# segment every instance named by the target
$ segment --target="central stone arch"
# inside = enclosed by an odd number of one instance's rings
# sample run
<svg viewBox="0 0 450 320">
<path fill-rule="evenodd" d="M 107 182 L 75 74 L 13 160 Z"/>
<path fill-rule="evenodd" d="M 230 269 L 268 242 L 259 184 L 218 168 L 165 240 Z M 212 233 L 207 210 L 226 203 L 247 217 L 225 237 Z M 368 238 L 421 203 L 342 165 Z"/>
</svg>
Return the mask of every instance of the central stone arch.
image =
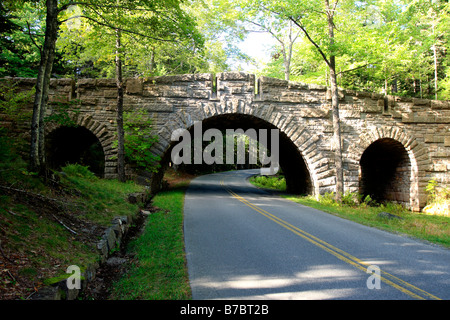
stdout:
<svg viewBox="0 0 450 320">
<path fill-rule="evenodd" d="M 319 135 L 313 134 L 292 115 L 285 115 L 279 112 L 274 112 L 274 106 L 254 103 L 248 99 L 226 98 L 218 101 L 204 102 L 199 102 L 196 109 L 190 110 L 180 110 L 170 115 L 169 119 L 166 123 L 158 132 L 159 141 L 152 147 L 152 152 L 161 157 L 163 166 L 165 161 L 169 155 L 169 151 L 174 143 L 171 140 L 172 133 L 178 129 L 188 129 L 192 127 L 196 121 L 211 121 L 212 118 L 224 116 L 230 117 L 234 116 L 249 119 L 254 119 L 255 123 L 260 121 L 260 127 L 264 124 L 280 130 L 280 136 L 289 141 L 301 156 L 310 178 L 310 193 L 314 195 L 320 194 L 320 179 L 325 177 L 328 178 L 334 175 L 334 168 L 330 163 L 329 157 L 316 148 L 316 143 L 322 138 Z M 164 167 L 157 173 L 153 175 L 151 190 L 159 190 L 164 173 Z M 236 127 L 229 129 L 238 129 Z"/>
</svg>

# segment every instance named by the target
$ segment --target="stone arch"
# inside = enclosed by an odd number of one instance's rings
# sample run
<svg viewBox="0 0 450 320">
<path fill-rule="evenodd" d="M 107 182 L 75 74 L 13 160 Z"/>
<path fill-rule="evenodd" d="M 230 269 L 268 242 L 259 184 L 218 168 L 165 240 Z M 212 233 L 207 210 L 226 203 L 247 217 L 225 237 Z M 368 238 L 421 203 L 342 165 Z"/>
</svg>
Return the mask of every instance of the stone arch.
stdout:
<svg viewBox="0 0 450 320">
<path fill-rule="evenodd" d="M 75 125 L 75 127 L 81 127 L 86 129 L 92 133 L 99 141 L 104 154 L 104 178 L 110 179 L 117 178 L 117 149 L 113 147 L 113 142 L 115 139 L 113 128 L 108 124 L 95 120 L 91 115 L 87 115 L 72 113 L 68 115 L 70 119 Z M 45 130 L 45 136 L 47 137 L 56 130 L 65 126 L 61 124 L 52 122 L 47 124 Z"/>
<path fill-rule="evenodd" d="M 334 163 L 329 159 L 328 155 L 324 154 L 316 147 L 322 136 L 312 134 L 293 114 L 286 115 L 280 112 L 274 112 L 275 106 L 268 104 L 257 104 L 249 99 L 232 98 L 228 100 L 204 102 L 198 102 L 196 108 L 189 110 L 180 110 L 170 115 L 169 119 L 163 127 L 158 131 L 159 141 L 153 147 L 153 152 L 163 158 L 171 145 L 171 134 L 177 129 L 187 129 L 194 125 L 194 122 L 206 120 L 212 117 L 217 116 L 231 114 L 241 114 L 251 116 L 264 121 L 279 129 L 297 148 L 304 160 L 311 178 L 312 192 L 316 196 L 327 191 L 327 188 L 335 188 L 335 176 Z M 162 178 L 163 172 L 154 175 L 154 183 L 159 184 Z M 152 184 L 152 191 L 160 187 Z"/>
<path fill-rule="evenodd" d="M 358 165 L 365 151 L 372 145 L 377 142 L 389 139 L 396 142 L 404 148 L 408 157 L 410 165 L 409 180 L 409 208 L 414 211 L 419 211 L 425 206 L 426 200 L 426 195 L 423 187 L 426 183 L 426 176 L 425 172 L 431 168 L 431 162 L 427 153 L 425 146 L 412 135 L 397 127 L 379 126 L 381 127 L 372 127 L 365 130 L 359 135 L 359 143 L 354 145 L 354 150 L 349 153 L 353 155 L 353 161 L 358 160 Z M 359 178 L 361 179 L 362 170 L 359 164 Z"/>
</svg>

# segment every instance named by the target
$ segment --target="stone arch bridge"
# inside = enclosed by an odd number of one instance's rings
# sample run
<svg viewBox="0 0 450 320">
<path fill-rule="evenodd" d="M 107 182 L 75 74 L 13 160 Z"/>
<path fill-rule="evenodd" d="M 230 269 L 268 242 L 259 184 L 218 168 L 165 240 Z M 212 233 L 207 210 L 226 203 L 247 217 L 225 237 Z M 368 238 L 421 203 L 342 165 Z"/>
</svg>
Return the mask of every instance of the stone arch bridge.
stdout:
<svg viewBox="0 0 450 320">
<path fill-rule="evenodd" d="M 331 99 L 330 90 L 323 86 L 303 84 L 264 77 L 255 80 L 255 75 L 239 72 L 232 72 L 215 75 L 205 74 L 182 75 L 131 79 L 126 79 L 124 105 L 125 109 L 145 108 L 152 118 L 159 140 L 152 150 L 166 162 L 172 144 L 171 135 L 174 130 L 181 128 L 191 129 L 195 121 L 202 121 L 204 128 L 278 128 L 280 132 L 280 162 L 290 188 L 295 191 L 318 195 L 335 190 L 335 172 L 332 140 Z M 425 187 L 430 179 L 435 179 L 442 186 L 450 186 L 450 102 L 388 96 L 378 94 L 345 90 L 339 92 L 344 168 L 344 185 L 346 191 L 358 191 L 381 198 L 400 202 L 417 211 L 425 206 L 426 198 Z M 46 129 L 50 138 L 52 133 L 69 146 L 79 140 L 95 138 L 101 147 L 104 165 L 101 169 L 105 178 L 113 178 L 117 176 L 116 150 L 114 146 L 116 127 L 116 102 L 117 92 L 114 79 L 51 79 L 48 114 L 52 114 L 58 102 L 77 101 L 79 112 L 72 114 L 73 119 L 82 131 L 74 132 L 69 142 L 65 137 L 69 129 L 50 125 Z M 22 90 L 33 87 L 35 80 L 13 78 Z M 162 171 L 152 177 L 154 187 L 160 182 Z"/>
</svg>

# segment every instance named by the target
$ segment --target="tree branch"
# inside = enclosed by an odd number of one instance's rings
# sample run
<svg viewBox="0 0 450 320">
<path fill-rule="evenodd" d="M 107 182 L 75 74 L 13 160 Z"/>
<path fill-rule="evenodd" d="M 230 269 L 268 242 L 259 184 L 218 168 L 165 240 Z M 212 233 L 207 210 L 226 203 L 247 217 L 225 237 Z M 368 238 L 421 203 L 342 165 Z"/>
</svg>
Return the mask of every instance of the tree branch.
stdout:
<svg viewBox="0 0 450 320">
<path fill-rule="evenodd" d="M 337 73 L 338 75 L 341 74 L 354 71 L 359 69 L 367 67 L 369 65 L 368 63 L 363 65 L 362 65 L 354 68 L 342 71 L 341 71 Z"/>
<path fill-rule="evenodd" d="M 60 21 L 60 23 L 63 23 L 69 20 L 77 18 L 83 18 L 92 21 L 97 24 L 103 26 L 107 27 L 114 30 L 120 30 L 120 31 L 136 35 L 154 40 L 158 41 L 169 42 L 177 42 L 177 40 L 173 39 L 166 39 L 155 37 L 149 36 L 133 30 L 125 29 L 121 27 L 115 26 L 111 24 L 107 21 L 105 19 L 105 22 L 101 22 L 91 17 L 83 15 L 76 15 L 78 16 L 73 16 L 69 18 Z"/>
<path fill-rule="evenodd" d="M 284 46 L 284 44 L 282 40 L 270 29 L 265 26 L 254 21 L 249 20 L 245 19 L 244 21 L 246 21 L 257 26 L 263 30 L 260 32 L 265 32 L 271 34 L 280 44 Z M 255 31 L 253 32 L 257 32 L 259 31 Z"/>
<path fill-rule="evenodd" d="M 290 20 L 301 29 L 311 43 L 316 47 L 320 54 L 321 55 L 328 66 L 331 67 L 331 64 L 329 60 L 326 56 L 325 54 L 320 47 L 311 37 L 304 27 L 299 23 L 292 17 L 289 17 Z"/>
<path fill-rule="evenodd" d="M 42 56 L 42 46 L 39 46 L 35 41 L 32 36 L 31 31 L 31 27 L 28 21 L 26 21 L 28 28 L 28 34 L 32 42 L 37 48 L 41 54 Z"/>
</svg>

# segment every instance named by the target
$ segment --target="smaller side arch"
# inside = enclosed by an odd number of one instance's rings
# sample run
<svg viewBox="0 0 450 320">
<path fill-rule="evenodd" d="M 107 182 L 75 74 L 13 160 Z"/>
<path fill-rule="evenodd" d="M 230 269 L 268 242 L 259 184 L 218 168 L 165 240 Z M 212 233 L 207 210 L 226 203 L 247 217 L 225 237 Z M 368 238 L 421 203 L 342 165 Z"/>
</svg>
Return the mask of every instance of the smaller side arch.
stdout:
<svg viewBox="0 0 450 320">
<path fill-rule="evenodd" d="M 354 150 L 351 152 L 354 156 L 360 162 L 365 151 L 372 145 L 377 142 L 389 139 L 396 142 L 403 147 L 409 160 L 409 202 L 408 207 L 414 211 L 420 211 L 426 204 L 427 197 L 424 188 L 420 186 L 426 185 L 426 173 L 431 167 L 431 160 L 429 159 L 426 147 L 412 135 L 399 128 L 383 126 L 384 127 L 375 127 L 369 128 L 362 132 L 359 137 L 359 143 L 354 145 Z M 362 175 L 361 164 L 359 167 L 359 174 L 360 180 Z"/>
<path fill-rule="evenodd" d="M 103 177 L 109 179 L 117 178 L 117 149 L 113 145 L 114 139 L 115 141 L 114 130 L 109 125 L 93 119 L 92 115 L 87 115 L 71 113 L 69 115 L 70 120 L 75 124 L 75 127 L 81 127 L 86 129 L 92 133 L 98 140 L 104 153 L 104 170 Z M 54 131 L 65 126 L 58 123 L 51 122 L 46 124 L 45 133 L 46 138 Z"/>
</svg>

